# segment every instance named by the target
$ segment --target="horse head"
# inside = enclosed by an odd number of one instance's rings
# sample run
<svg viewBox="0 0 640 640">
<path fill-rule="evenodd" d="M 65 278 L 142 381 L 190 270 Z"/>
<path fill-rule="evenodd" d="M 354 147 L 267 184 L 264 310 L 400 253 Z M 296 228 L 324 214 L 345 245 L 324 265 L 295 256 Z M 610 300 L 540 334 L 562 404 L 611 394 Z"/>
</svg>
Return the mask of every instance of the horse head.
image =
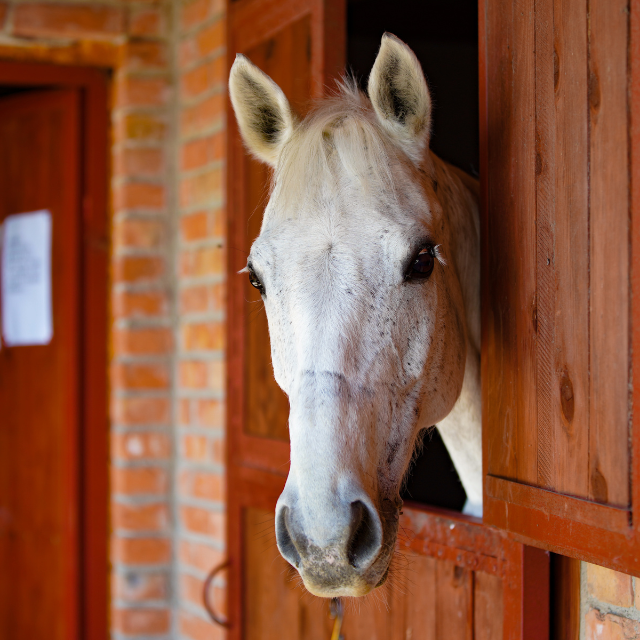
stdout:
<svg viewBox="0 0 640 640">
<path fill-rule="evenodd" d="M 431 100 L 422 69 L 412 50 L 394 36 L 385 34 L 368 82 L 368 97 L 349 81 L 343 81 L 336 95 L 321 101 L 303 121 L 296 118 L 280 88 L 246 58 L 238 55 L 230 74 L 230 95 L 242 136 L 249 151 L 273 167 L 272 189 L 259 236 L 252 245 L 246 268 L 252 285 L 262 293 L 268 321 L 275 378 L 290 400 L 291 470 L 276 509 L 276 536 L 281 555 L 298 570 L 308 590 L 319 596 L 363 595 L 385 581 L 394 552 L 401 506 L 400 489 L 420 431 L 445 419 L 461 396 L 470 350 L 477 350 L 479 328 L 469 309 L 479 290 L 476 211 L 473 196 L 453 170 L 429 152 Z"/>
</svg>

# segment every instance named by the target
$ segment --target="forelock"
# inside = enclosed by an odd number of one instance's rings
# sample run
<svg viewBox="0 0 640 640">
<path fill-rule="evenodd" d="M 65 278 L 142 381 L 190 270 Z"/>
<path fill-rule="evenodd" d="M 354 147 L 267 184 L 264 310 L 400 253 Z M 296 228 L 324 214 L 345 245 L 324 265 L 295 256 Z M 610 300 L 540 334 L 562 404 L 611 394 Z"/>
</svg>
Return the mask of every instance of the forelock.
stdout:
<svg viewBox="0 0 640 640">
<path fill-rule="evenodd" d="M 361 197 L 395 197 L 392 178 L 391 165 L 397 153 L 397 149 L 379 124 L 369 98 L 357 86 L 353 79 L 345 78 L 339 84 L 335 94 L 318 102 L 316 106 L 300 124 L 283 149 L 274 172 L 271 186 L 272 200 L 268 216 L 278 219 L 298 217 L 321 209 L 320 203 L 335 197 L 346 181 L 360 186 Z"/>
</svg>

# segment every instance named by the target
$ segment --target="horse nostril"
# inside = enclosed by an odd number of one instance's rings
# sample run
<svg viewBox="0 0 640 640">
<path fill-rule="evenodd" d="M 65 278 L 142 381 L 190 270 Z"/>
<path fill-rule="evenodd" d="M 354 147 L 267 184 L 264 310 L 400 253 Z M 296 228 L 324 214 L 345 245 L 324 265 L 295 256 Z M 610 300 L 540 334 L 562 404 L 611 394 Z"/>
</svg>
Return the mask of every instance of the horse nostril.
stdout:
<svg viewBox="0 0 640 640">
<path fill-rule="evenodd" d="M 369 565 L 376 557 L 381 546 L 382 536 L 380 521 L 376 514 L 372 514 L 370 509 L 361 501 L 356 501 L 351 504 L 351 519 L 350 536 L 347 549 L 347 555 L 349 562 L 354 568 L 362 569 Z"/>
<path fill-rule="evenodd" d="M 294 543 L 289 531 L 288 518 L 288 514 L 289 508 L 283 507 L 278 514 L 276 518 L 276 539 L 278 547 L 283 557 L 291 564 L 297 568 L 300 566 L 301 558 L 299 553 Z"/>
</svg>

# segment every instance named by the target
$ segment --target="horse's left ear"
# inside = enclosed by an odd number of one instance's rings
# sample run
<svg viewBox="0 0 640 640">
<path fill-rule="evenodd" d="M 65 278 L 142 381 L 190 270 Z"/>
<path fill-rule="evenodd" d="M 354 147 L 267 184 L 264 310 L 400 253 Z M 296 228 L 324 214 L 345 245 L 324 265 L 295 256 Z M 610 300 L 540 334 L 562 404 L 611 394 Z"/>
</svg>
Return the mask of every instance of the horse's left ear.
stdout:
<svg viewBox="0 0 640 640">
<path fill-rule="evenodd" d="M 368 81 L 368 92 L 375 111 L 382 125 L 392 137 L 396 139 L 414 161 L 419 163 L 428 144 L 431 118 L 431 99 L 422 68 L 416 56 L 406 44 L 390 33 L 385 33 L 382 38 L 381 46 Z"/>
</svg>

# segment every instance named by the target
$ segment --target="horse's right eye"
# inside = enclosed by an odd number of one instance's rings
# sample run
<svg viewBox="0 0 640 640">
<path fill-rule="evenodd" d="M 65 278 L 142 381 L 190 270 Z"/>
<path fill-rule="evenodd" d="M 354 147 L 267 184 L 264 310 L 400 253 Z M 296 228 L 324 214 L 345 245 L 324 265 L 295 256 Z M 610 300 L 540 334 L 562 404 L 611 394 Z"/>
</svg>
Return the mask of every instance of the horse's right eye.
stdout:
<svg viewBox="0 0 640 640">
<path fill-rule="evenodd" d="M 263 295 L 265 295 L 265 290 L 264 286 L 259 278 L 254 271 L 251 266 L 248 266 L 248 271 L 250 284 L 259 291 Z"/>
<path fill-rule="evenodd" d="M 406 279 L 428 279 L 433 271 L 435 259 L 435 251 L 433 246 L 429 246 L 422 249 L 412 262 L 409 271 L 406 276 Z"/>
</svg>

